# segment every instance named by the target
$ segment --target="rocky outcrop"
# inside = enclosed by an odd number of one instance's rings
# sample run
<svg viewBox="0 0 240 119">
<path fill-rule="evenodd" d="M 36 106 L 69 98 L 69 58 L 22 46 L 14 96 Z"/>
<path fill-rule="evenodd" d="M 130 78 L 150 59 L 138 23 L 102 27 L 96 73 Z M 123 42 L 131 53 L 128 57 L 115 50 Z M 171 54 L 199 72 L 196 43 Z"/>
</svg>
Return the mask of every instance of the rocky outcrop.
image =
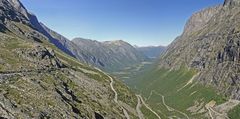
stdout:
<svg viewBox="0 0 240 119">
<path fill-rule="evenodd" d="M 16 54 L 17 54 L 24 59 L 28 60 L 28 61 L 33 63 L 34 64 L 41 66 L 41 69 L 52 68 L 62 68 L 64 67 L 62 63 L 60 61 L 56 56 L 53 50 L 49 50 L 44 47 L 40 46 L 35 46 L 34 49 L 30 48 L 32 49 L 27 48 L 21 49 L 16 49 Z"/>
</svg>

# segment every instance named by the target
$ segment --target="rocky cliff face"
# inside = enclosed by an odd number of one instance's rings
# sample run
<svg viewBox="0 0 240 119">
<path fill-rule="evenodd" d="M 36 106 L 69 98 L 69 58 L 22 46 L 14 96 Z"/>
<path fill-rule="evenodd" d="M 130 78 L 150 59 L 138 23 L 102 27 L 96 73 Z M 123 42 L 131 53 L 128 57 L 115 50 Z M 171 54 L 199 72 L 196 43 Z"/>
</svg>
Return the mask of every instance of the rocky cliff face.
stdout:
<svg viewBox="0 0 240 119">
<path fill-rule="evenodd" d="M 224 2 L 224 6 L 233 6 L 233 7 L 237 5 L 240 5 L 240 1 L 238 0 L 225 0 Z"/>
<path fill-rule="evenodd" d="M 42 27 L 37 18 L 34 14 L 29 13 L 19 0 L 1 0 L 0 3 L 1 6 L 0 11 L 0 15 L 1 15 L 0 19 L 1 31 L 5 30 L 7 29 L 12 31 L 15 30 L 15 31 L 19 29 L 12 23 L 15 22 L 19 22 L 25 25 L 27 25 L 31 27 L 32 29 L 36 30 L 40 33 L 44 35 L 47 39 L 48 40 L 64 52 L 72 56 L 74 56 L 71 51 L 70 51 L 61 44 L 59 40 L 54 38 Z M 26 36 L 26 34 L 22 33 L 21 34 Z M 18 31 L 16 32 L 20 32 L 22 31 Z"/>
<path fill-rule="evenodd" d="M 8 119 L 17 118 L 87 118 L 95 119 L 112 118 L 137 118 L 137 113 L 135 109 L 137 102 L 137 98 L 126 86 L 112 78 L 102 71 L 83 64 L 64 52 L 64 50 L 58 47 L 54 41 L 54 38 L 46 30 L 39 26 L 40 25 L 35 16 L 31 15 L 27 11 L 18 0 L 0 0 L 0 23 L 1 27 L 0 34 L 0 118 L 10 118 Z M 56 41 L 61 44 L 59 40 Z"/>
<path fill-rule="evenodd" d="M 6 0 L 1 0 L 0 3 L 1 7 L 0 9 L 1 13 L 0 11 L 1 16 L 0 18 L 1 24 L 5 24 L 3 23 L 5 22 L 9 19 L 13 20 L 14 21 L 20 21 L 24 23 L 28 23 L 28 15 L 25 9 L 26 8 L 20 7 L 20 5 L 18 1 Z"/>
<path fill-rule="evenodd" d="M 214 6 L 216 7 L 207 8 L 203 10 L 192 15 L 192 16 L 187 22 L 185 26 L 184 32 L 183 35 L 188 35 L 199 30 L 205 26 L 208 22 L 219 10 L 219 8 L 220 10 L 222 6 Z"/>
<path fill-rule="evenodd" d="M 240 23 L 238 19 L 240 18 L 239 0 L 225 0 L 224 5 L 206 9 L 197 13 L 193 15 L 187 24 L 184 33 L 179 37 L 171 44 L 166 52 L 160 61 L 160 67 L 170 68 L 174 69 L 178 69 L 182 66 L 187 66 L 185 67 L 196 69 L 199 71 L 199 75 L 195 79 L 202 83 L 215 87 L 220 92 L 232 98 L 240 99 L 240 89 L 239 84 L 240 80 L 239 76 L 240 48 Z"/>
</svg>

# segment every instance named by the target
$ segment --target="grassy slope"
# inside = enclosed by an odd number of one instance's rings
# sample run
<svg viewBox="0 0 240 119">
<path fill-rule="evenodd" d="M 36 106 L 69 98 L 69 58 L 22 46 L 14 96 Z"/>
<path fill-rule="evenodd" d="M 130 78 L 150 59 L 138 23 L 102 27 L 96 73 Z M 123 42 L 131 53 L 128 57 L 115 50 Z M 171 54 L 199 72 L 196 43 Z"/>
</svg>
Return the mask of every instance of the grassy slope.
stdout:
<svg viewBox="0 0 240 119">
<path fill-rule="evenodd" d="M 140 108 L 146 119 L 157 119 L 156 115 L 154 114 L 150 111 L 144 106 L 143 106 Z"/>
<path fill-rule="evenodd" d="M 136 75 L 130 76 L 128 83 L 130 87 L 134 89 L 138 92 L 142 94 L 145 98 L 148 104 L 157 112 L 161 115 L 161 117 L 166 118 L 173 115 L 183 118 L 185 117 L 184 115 L 178 112 L 179 111 L 183 112 L 187 114 L 190 118 L 196 118 L 202 116 L 204 114 L 197 114 L 193 115 L 189 112 L 186 109 L 192 106 L 193 106 L 195 101 L 207 103 L 211 101 L 211 100 L 215 100 L 218 104 L 222 103 L 226 100 L 223 96 L 219 95 L 215 92 L 215 90 L 208 86 L 208 87 L 198 84 L 197 85 L 195 81 L 178 92 L 178 90 L 184 86 L 193 76 L 197 74 L 197 72 L 193 70 L 189 70 L 183 67 L 179 70 L 175 71 L 171 71 L 167 69 L 158 69 L 154 67 L 155 66 L 151 67 L 147 66 L 149 67 Z M 174 108 L 178 110 L 178 111 L 168 111 L 166 107 L 164 106 L 161 95 L 165 96 L 165 103 L 169 106 Z M 152 96 L 151 94 L 152 91 Z"/>
<path fill-rule="evenodd" d="M 55 50 L 56 53 L 59 58 L 64 62 L 68 63 L 69 66 L 87 75 L 87 76 L 96 80 L 108 81 L 108 77 L 102 72 L 100 72 L 100 71 L 85 65 L 81 63 L 76 59 L 72 57 L 67 55 L 67 54 L 61 52 L 59 49 L 52 45 L 46 42 L 44 42 L 44 44 L 50 47 Z M 120 100 L 129 105 L 133 108 L 135 108 L 137 104 L 137 99 L 134 93 L 125 85 L 120 81 L 116 80 L 115 81 L 114 86 L 115 86 L 117 93 L 118 91 L 119 100 Z M 77 67 L 80 67 L 86 69 L 90 71 L 97 72 L 99 74 L 101 74 L 101 77 L 98 76 L 100 75 L 88 74 L 85 72 L 81 71 L 81 69 L 77 69 Z"/>
<path fill-rule="evenodd" d="M 239 119 L 240 115 L 239 111 L 240 113 L 240 105 L 239 105 L 237 106 L 228 112 L 228 115 L 230 119 Z"/>
<path fill-rule="evenodd" d="M 18 48 L 32 48 L 33 41 L 29 40 L 23 40 L 23 36 L 16 36 L 10 32 L 8 32 L 6 37 L 10 37 L 8 39 L 2 40 L 0 45 L 2 48 L 0 49 L 1 53 L 0 54 L 1 58 L 9 64 L 12 66 L 8 68 L 7 66 L 3 65 L 0 62 L 0 69 L 1 71 L 10 70 L 19 70 L 19 67 L 22 66 L 30 69 L 34 67 L 29 66 L 29 62 L 25 61 L 25 60 L 18 57 L 14 56 L 14 51 Z M 41 42 L 40 44 L 46 47 L 54 50 L 58 58 L 66 65 L 70 68 L 71 68 L 83 73 L 90 78 L 94 79 L 100 82 L 101 82 L 107 86 L 109 86 L 110 80 L 104 73 L 97 70 L 93 68 L 81 63 L 72 57 L 64 53 L 53 45 L 48 42 L 49 41 L 43 40 L 41 39 L 42 44 Z M 131 100 L 129 103 L 125 98 L 119 98 L 119 99 L 128 104 L 134 108 L 136 107 L 137 100 L 134 94 L 135 93 L 130 92 L 127 87 L 120 82 L 116 82 L 118 83 L 115 83 L 116 87 L 115 86 L 116 90 L 121 91 L 121 93 L 119 93 L 119 97 L 123 97 L 127 95 Z M 27 26 L 20 24 L 15 23 L 19 28 L 24 29 L 25 32 L 32 32 L 32 29 Z M 97 73 L 96 75 L 94 74 L 85 72 L 86 70 L 92 72 L 90 71 Z M 72 89 L 73 88 L 75 87 L 74 84 L 70 84 Z M 84 71 L 80 70 L 84 68 Z M 129 116 L 136 117 L 132 115 L 131 115 Z M 52 81 L 50 80 L 45 80 L 48 81 Z M 29 67 L 25 67 L 26 66 L 28 66 Z M 17 38 L 20 37 L 22 38 Z M 79 93 L 81 92 L 76 92 Z"/>
<path fill-rule="evenodd" d="M 102 75 L 99 78 L 99 75 L 89 74 L 85 72 L 81 71 L 81 69 L 77 69 L 77 71 L 79 71 L 83 73 L 89 77 L 99 81 L 102 81 L 106 83 L 107 80 L 108 82 L 108 77 L 103 73 L 98 70 L 95 69 L 85 65 L 81 63 L 75 59 L 63 53 L 61 53 L 61 51 L 54 46 L 48 44 L 51 48 L 56 50 L 56 53 L 58 57 L 62 60 L 64 61 L 62 62 L 67 62 L 69 66 L 70 66 L 75 69 L 78 67 L 80 67 L 86 69 L 90 71 L 97 72 L 97 73 Z M 122 82 L 115 80 L 115 83 L 114 83 L 117 93 L 118 91 L 119 100 L 120 100 L 127 104 L 133 108 L 135 108 L 137 104 L 137 100 L 133 92 L 131 92 L 129 88 L 122 83 Z M 137 118 L 133 115 L 131 114 L 129 115 L 133 118 Z"/>
</svg>

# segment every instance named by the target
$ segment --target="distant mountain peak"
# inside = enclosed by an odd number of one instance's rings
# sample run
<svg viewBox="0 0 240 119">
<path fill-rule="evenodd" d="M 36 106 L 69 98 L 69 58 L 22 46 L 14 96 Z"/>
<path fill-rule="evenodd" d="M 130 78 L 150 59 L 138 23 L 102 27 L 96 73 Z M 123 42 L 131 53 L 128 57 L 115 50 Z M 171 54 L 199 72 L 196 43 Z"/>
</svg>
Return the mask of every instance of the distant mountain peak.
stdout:
<svg viewBox="0 0 240 119">
<path fill-rule="evenodd" d="M 130 45 L 130 44 L 122 40 L 115 40 L 111 41 L 106 41 L 102 43 L 109 44 L 113 44 L 117 46 Z"/>
<path fill-rule="evenodd" d="M 111 42 L 116 42 L 123 43 L 127 43 L 125 41 L 121 40 L 114 40 Z"/>
<path fill-rule="evenodd" d="M 127 43 L 125 41 L 121 40 L 114 40 L 109 42 L 116 43 Z"/>
<path fill-rule="evenodd" d="M 80 37 L 76 38 L 75 37 L 72 41 L 73 43 L 81 45 L 79 44 L 100 44 L 101 42 L 95 40 L 82 38 Z"/>
</svg>

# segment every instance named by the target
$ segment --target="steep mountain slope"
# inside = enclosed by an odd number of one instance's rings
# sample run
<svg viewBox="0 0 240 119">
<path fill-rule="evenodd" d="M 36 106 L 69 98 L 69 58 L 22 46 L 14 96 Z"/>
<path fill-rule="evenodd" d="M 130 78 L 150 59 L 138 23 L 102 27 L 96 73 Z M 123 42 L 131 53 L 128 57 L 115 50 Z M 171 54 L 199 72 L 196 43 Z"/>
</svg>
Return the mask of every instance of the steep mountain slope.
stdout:
<svg viewBox="0 0 240 119">
<path fill-rule="evenodd" d="M 152 106 L 154 110 L 160 110 L 158 113 L 165 118 L 172 118 L 176 117 L 185 118 L 199 118 L 224 119 L 230 117 L 234 119 L 237 119 L 239 113 L 239 106 L 234 107 L 239 104 L 240 94 L 239 85 L 240 81 L 239 77 L 240 41 L 240 24 L 239 20 L 240 16 L 240 4 L 239 0 L 225 0 L 225 4 L 205 9 L 196 13 L 190 18 L 185 27 L 183 34 L 177 38 L 173 43 L 169 45 L 167 49 L 158 62 L 148 69 L 139 73 L 135 76 L 130 76 L 132 82 L 129 82 L 130 86 L 140 91 L 144 96 L 146 101 Z"/>
<path fill-rule="evenodd" d="M 136 96 L 127 90 L 129 89 L 119 82 L 114 86 L 119 96 L 118 102 L 114 102 L 114 92 L 112 91 L 110 83 L 112 82 L 108 76 L 102 72 L 92 68 L 87 67 L 66 55 L 52 46 L 48 47 L 47 42 L 44 46 L 41 44 L 6 35 L 1 33 L 1 64 L 0 81 L 1 99 L 0 116 L 6 118 L 82 118 L 93 118 L 98 117 L 113 118 L 117 117 L 120 118 L 124 118 L 123 108 L 130 111 L 128 112 L 131 117 L 137 117 L 134 111 L 136 103 Z M 128 107 L 121 106 L 127 102 Z M 53 47 L 55 50 L 51 50 Z M 124 99 L 130 99 L 127 101 Z"/>
<path fill-rule="evenodd" d="M 166 53 L 162 58 L 160 62 L 160 67 L 169 67 L 177 69 L 181 66 L 185 66 L 189 68 L 193 68 L 199 71 L 199 75 L 194 79 L 202 83 L 213 86 L 219 90 L 222 93 L 235 99 L 240 99 L 240 93 L 238 84 L 240 80 L 238 76 L 239 74 L 240 48 L 240 38 L 239 40 L 240 32 L 240 26 L 239 19 L 240 15 L 239 2 L 234 0 L 229 1 L 225 1 L 225 4 L 222 6 L 207 9 L 196 14 L 191 18 L 187 25 L 185 29 L 193 29 L 191 33 L 187 31 L 181 36 L 172 44 L 169 47 Z M 198 17 L 202 17 L 201 14 L 208 14 L 211 13 L 206 19 L 203 19 L 201 25 L 196 28 L 189 26 L 189 22 L 195 23 Z"/>
<path fill-rule="evenodd" d="M 137 97 L 124 85 L 100 70 L 85 65 L 79 62 L 68 54 L 66 54 L 54 44 L 48 36 L 38 29 L 35 26 L 31 21 L 32 19 L 28 16 L 31 16 L 18 0 L 0 0 L 0 23 L 1 27 L 0 38 L 0 106 L 0 118 L 94 118 L 98 119 L 109 118 L 137 118 L 138 114 L 135 109 L 137 105 Z"/>
<path fill-rule="evenodd" d="M 46 26 L 42 23 L 40 23 L 41 27 L 50 35 L 51 35 L 52 38 L 57 39 L 60 44 L 65 48 L 69 50 L 74 57 L 76 57 L 75 55 L 77 54 L 74 54 L 76 49 L 77 49 L 77 45 L 72 42 L 68 39 L 60 34 L 52 30 Z M 84 59 L 80 59 L 80 61 L 85 62 L 85 61 Z"/>
<path fill-rule="evenodd" d="M 103 69 L 111 72 L 114 71 L 121 69 L 125 68 L 124 67 L 132 65 L 137 64 L 147 59 L 146 58 L 146 57 L 135 49 L 134 47 L 127 43 L 121 40 L 115 41 L 100 42 L 92 40 L 79 38 L 77 38 L 71 41 L 76 44 L 78 48 L 77 47 L 76 54 L 75 52 L 77 58 L 80 59 L 83 57 L 87 58 L 87 63 L 96 65 L 97 66 Z M 83 55 L 82 51 L 83 52 L 88 53 L 88 54 Z"/>
<path fill-rule="evenodd" d="M 62 44 L 56 39 L 52 37 L 51 36 L 48 32 L 45 31 L 43 27 L 42 27 L 38 21 L 37 17 L 33 14 L 29 13 L 23 5 L 17 0 L 1 0 L 1 14 L 0 12 L 1 18 L 0 25 L 1 25 L 1 29 L 5 29 L 5 28 L 7 25 L 8 29 L 18 30 L 10 23 L 9 24 L 7 19 L 11 19 L 11 20 L 16 22 L 20 22 L 26 25 L 30 25 L 31 27 L 32 28 L 38 31 L 47 37 L 50 42 L 54 44 L 60 49 L 66 53 L 72 56 L 74 55 L 69 51 L 69 50 L 62 46 Z M 23 32 L 19 31 L 17 32 L 24 34 Z M 6 26 L 2 25 L 2 24 L 6 24 Z M 26 34 L 29 35 L 34 35 L 32 34 Z"/>
<path fill-rule="evenodd" d="M 141 52 L 146 56 L 149 58 L 159 58 L 162 53 L 166 50 L 166 47 L 162 46 L 150 46 L 148 47 L 136 47 L 137 50 Z"/>
</svg>

